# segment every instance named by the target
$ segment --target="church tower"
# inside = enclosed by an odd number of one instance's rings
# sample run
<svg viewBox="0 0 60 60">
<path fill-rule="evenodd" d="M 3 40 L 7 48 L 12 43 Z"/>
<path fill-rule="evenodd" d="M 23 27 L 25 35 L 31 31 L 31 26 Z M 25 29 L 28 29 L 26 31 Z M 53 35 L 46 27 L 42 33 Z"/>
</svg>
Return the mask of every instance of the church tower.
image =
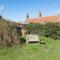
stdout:
<svg viewBox="0 0 60 60">
<path fill-rule="evenodd" d="M 26 19 L 30 18 L 29 17 L 29 14 L 27 12 Z"/>
<path fill-rule="evenodd" d="M 39 17 L 42 17 L 42 13 L 43 12 L 39 11 Z"/>
</svg>

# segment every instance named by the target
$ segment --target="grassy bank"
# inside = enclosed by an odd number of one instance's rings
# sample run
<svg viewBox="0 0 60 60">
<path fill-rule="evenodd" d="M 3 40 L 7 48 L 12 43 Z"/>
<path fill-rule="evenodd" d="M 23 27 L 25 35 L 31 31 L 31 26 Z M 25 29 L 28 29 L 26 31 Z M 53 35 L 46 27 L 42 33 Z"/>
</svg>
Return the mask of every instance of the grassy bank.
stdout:
<svg viewBox="0 0 60 60">
<path fill-rule="evenodd" d="M 20 46 L 16 46 L 8 48 L 0 49 L 0 60 L 60 60 L 60 40 L 54 40 L 49 38 L 43 37 L 40 38 L 46 43 L 45 45 L 41 44 L 31 44 L 25 45 L 27 44 Z"/>
</svg>

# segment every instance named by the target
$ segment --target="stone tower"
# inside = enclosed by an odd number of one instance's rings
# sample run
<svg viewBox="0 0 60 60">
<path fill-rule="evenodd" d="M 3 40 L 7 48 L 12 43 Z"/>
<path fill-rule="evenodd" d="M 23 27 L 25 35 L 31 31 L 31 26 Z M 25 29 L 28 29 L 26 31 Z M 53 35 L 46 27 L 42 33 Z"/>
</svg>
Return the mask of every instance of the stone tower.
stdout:
<svg viewBox="0 0 60 60">
<path fill-rule="evenodd" d="M 29 17 L 29 14 L 27 12 L 26 19 L 30 18 Z"/>
<path fill-rule="evenodd" d="M 39 17 L 42 17 L 42 13 L 43 12 L 39 11 Z"/>
</svg>

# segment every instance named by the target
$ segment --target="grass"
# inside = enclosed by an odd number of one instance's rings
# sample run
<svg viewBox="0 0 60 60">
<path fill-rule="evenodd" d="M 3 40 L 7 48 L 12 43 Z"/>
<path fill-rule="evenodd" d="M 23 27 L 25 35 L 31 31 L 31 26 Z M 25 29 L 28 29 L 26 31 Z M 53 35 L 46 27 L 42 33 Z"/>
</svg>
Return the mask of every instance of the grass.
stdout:
<svg viewBox="0 0 60 60">
<path fill-rule="evenodd" d="M 40 38 L 46 43 L 46 45 L 40 44 L 35 43 L 37 44 L 31 44 L 25 45 L 27 44 L 20 46 L 16 46 L 8 48 L 0 49 L 0 60 L 60 60 L 60 40 L 54 40 L 49 38 L 43 37 Z"/>
</svg>

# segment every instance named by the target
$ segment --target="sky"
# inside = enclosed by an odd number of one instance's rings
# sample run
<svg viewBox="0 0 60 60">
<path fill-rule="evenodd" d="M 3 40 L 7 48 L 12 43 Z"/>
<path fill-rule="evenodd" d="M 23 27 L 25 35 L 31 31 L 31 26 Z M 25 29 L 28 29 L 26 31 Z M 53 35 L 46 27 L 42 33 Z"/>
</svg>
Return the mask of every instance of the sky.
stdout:
<svg viewBox="0 0 60 60">
<path fill-rule="evenodd" d="M 27 13 L 28 13 L 30 18 L 38 17 L 39 11 L 41 11 L 43 15 L 44 16 L 55 15 L 56 13 L 60 13 L 60 0 L 0 0 L 0 15 L 1 15 L 7 19 L 14 21 L 20 22 L 18 21 L 24 21 L 26 18 Z"/>
</svg>

